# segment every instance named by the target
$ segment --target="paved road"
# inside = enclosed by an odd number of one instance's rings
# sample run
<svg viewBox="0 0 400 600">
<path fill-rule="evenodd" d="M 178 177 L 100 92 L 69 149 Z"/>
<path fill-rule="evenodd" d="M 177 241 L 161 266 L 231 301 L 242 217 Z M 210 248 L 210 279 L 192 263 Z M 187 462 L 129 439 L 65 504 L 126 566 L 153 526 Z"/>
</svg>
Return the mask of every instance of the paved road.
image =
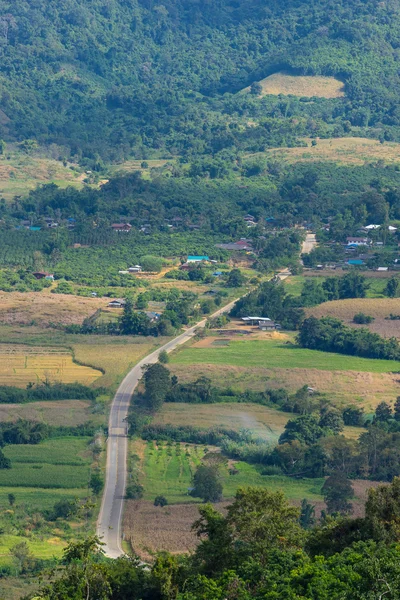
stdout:
<svg viewBox="0 0 400 600">
<path fill-rule="evenodd" d="M 144 358 L 130 371 L 119 386 L 111 406 L 109 421 L 109 434 L 107 444 L 107 454 L 106 479 L 102 502 L 97 524 L 97 535 L 103 540 L 106 557 L 116 558 L 124 554 L 121 544 L 121 530 L 126 482 L 126 470 L 128 443 L 126 419 L 128 412 L 131 397 L 142 375 L 142 367 L 147 364 L 157 363 L 159 353 L 163 350 L 170 352 L 194 336 L 197 328 L 206 326 L 206 318 L 178 336 Z M 216 317 L 230 310 L 235 303 L 234 301 L 215 312 L 211 317 Z"/>
</svg>

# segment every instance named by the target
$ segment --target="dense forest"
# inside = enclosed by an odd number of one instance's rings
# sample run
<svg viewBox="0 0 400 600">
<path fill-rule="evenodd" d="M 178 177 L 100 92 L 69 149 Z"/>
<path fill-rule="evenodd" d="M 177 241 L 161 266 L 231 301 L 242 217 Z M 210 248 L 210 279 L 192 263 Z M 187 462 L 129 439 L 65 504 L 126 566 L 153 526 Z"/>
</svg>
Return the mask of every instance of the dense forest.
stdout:
<svg viewBox="0 0 400 600">
<path fill-rule="evenodd" d="M 59 144 L 66 155 L 117 160 L 130 155 L 141 159 L 154 152 L 163 154 L 212 153 L 235 147 L 258 150 L 270 145 L 294 145 L 301 134 L 350 135 L 352 127 L 377 128 L 384 139 L 399 139 L 400 116 L 398 106 L 400 79 L 397 66 L 400 29 L 400 13 L 396 2 L 315 0 L 311 2 L 300 0 L 223 0 L 201 3 L 194 0 L 163 0 L 162 4 L 147 0 L 62 0 L 46 1 L 4 0 L 0 16 L 0 137 L 22 141 L 28 139 Z M 259 98 L 251 94 L 235 94 L 244 87 L 282 68 L 297 73 L 334 75 L 345 83 L 346 98 L 303 103 L 301 99 Z M 249 116 L 262 119 L 256 127 L 248 125 Z"/>
</svg>

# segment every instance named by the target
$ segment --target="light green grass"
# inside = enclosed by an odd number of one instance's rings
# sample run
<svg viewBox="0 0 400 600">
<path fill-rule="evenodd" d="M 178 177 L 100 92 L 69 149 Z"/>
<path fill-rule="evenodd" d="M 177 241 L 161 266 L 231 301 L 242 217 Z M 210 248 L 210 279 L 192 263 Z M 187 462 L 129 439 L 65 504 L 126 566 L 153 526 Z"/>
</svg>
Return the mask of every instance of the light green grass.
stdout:
<svg viewBox="0 0 400 600">
<path fill-rule="evenodd" d="M 322 284 L 326 277 L 322 276 L 320 277 L 316 276 L 310 277 L 300 275 L 298 276 L 291 276 L 284 280 L 284 285 L 288 293 L 296 297 L 300 296 L 302 291 L 304 282 L 307 280 L 315 280 Z M 385 297 L 383 291 L 387 283 L 387 278 L 369 277 L 366 274 L 362 273 L 366 278 L 369 287 L 367 291 L 367 298 L 380 298 Z"/>
<path fill-rule="evenodd" d="M 44 540 L 34 539 L 27 539 L 23 537 L 15 535 L 6 535 L 8 534 L 0 536 L 0 565 L 10 565 L 13 563 L 13 559 L 10 553 L 10 549 L 17 544 L 22 542 L 26 542 L 31 552 L 36 558 L 45 559 L 59 558 L 62 554 L 63 548 L 67 544 L 57 537 Z"/>
<path fill-rule="evenodd" d="M 143 484 L 145 489 L 144 498 L 151 501 L 158 495 L 163 495 L 167 498 L 169 503 L 184 503 L 201 501 L 188 495 L 188 490 L 192 485 L 192 477 L 204 454 L 205 446 L 192 446 L 178 445 L 180 449 L 177 454 L 177 445 L 157 447 L 151 443 L 147 443 L 145 451 Z M 322 500 L 320 492 L 323 483 L 323 479 L 308 479 L 296 480 L 283 476 L 265 476 L 261 474 L 262 468 L 242 462 L 238 462 L 234 464 L 239 473 L 231 476 L 226 468 L 222 468 L 223 486 L 223 494 L 225 498 L 232 498 L 239 487 L 248 486 L 259 486 L 273 491 L 282 490 L 289 500 L 300 500 L 305 497 L 314 501 Z"/>
<path fill-rule="evenodd" d="M 40 463 L 34 464 L 17 463 L 13 464 L 11 469 L 3 469 L 0 473 L 0 492 L 2 486 L 15 487 L 35 487 L 47 489 L 48 488 L 74 488 L 87 487 L 89 478 L 89 466 L 64 466 Z"/>
<path fill-rule="evenodd" d="M 171 363 L 188 365 L 203 364 L 229 365 L 245 367 L 286 368 L 310 368 L 329 371 L 349 371 L 382 373 L 400 371 L 400 362 L 396 361 L 363 358 L 300 348 L 290 343 L 284 343 L 278 340 L 260 341 L 262 340 L 244 341 L 232 341 L 229 346 L 216 348 L 197 348 L 189 347 L 184 349 L 171 358 Z"/>
<path fill-rule="evenodd" d="M 82 488 L 78 489 L 67 489 L 63 488 L 57 489 L 47 489 L 24 487 L 0 487 L 0 510 L 5 510 L 10 508 L 8 498 L 9 493 L 15 494 L 15 508 L 24 507 L 31 512 L 47 510 L 52 508 L 57 501 L 66 499 L 83 498 L 87 498 L 87 490 Z"/>
<path fill-rule="evenodd" d="M 26 444 L 6 446 L 4 450 L 5 455 L 11 460 L 12 464 L 17 463 L 43 463 L 55 465 L 60 465 L 83 466 L 90 463 L 90 458 L 84 455 L 88 452 L 88 444 L 91 438 L 89 437 L 76 438 L 72 437 L 65 437 L 46 440 L 36 445 Z"/>
<path fill-rule="evenodd" d="M 90 455 L 85 456 L 90 437 L 82 438 L 65 437 L 48 440 L 36 445 L 11 445 L 5 447 L 4 454 L 11 460 L 12 468 L 0 470 L 0 486 L 19 487 L 34 487 L 47 489 L 56 488 L 82 488 L 88 485 L 90 465 Z"/>
</svg>

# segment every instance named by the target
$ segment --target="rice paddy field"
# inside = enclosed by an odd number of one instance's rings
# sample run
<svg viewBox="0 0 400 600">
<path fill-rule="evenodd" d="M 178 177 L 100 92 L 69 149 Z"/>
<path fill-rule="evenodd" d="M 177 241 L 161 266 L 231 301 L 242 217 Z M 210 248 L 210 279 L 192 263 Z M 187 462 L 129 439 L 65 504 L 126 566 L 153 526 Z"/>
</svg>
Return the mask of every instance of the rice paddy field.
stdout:
<svg viewBox="0 0 400 600">
<path fill-rule="evenodd" d="M 87 385 L 91 384 L 102 375 L 101 371 L 74 363 L 71 353 L 54 350 L 50 352 L 43 349 L 8 345 L 0 345 L 0 385 L 6 385 L 24 388 L 30 383 L 36 383 L 46 379 L 53 382 L 73 383 L 78 382 Z"/>
</svg>

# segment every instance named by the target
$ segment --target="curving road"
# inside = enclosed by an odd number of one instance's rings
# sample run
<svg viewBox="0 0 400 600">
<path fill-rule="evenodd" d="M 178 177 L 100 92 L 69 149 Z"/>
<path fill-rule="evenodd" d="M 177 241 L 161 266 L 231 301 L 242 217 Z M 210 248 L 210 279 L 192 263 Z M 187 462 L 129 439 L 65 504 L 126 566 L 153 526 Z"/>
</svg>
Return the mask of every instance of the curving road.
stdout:
<svg viewBox="0 0 400 600">
<path fill-rule="evenodd" d="M 147 364 L 157 363 L 159 353 L 164 350 L 170 352 L 193 337 L 197 328 L 205 326 L 207 318 L 198 323 L 144 358 L 128 373 L 120 385 L 116 393 L 111 406 L 109 420 L 109 432 L 107 446 L 106 480 L 97 525 L 97 535 L 103 540 L 105 556 L 116 558 L 124 554 L 121 543 L 121 529 L 126 482 L 126 469 L 128 445 L 127 426 L 125 420 L 127 416 L 131 397 L 142 376 L 142 367 Z M 216 317 L 231 310 L 236 300 L 216 311 L 210 318 Z"/>
</svg>

